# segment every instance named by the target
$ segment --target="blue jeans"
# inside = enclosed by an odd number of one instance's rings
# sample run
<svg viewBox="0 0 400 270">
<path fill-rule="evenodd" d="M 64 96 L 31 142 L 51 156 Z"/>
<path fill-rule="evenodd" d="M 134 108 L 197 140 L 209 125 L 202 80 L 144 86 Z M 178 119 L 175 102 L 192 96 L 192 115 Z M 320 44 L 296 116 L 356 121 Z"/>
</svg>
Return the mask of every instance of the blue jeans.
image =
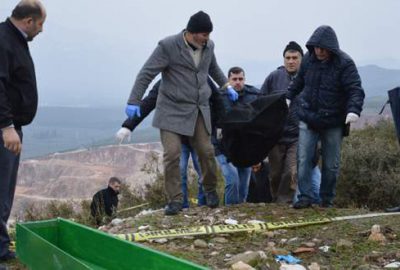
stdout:
<svg viewBox="0 0 400 270">
<path fill-rule="evenodd" d="M 314 157 L 316 146 L 319 140 L 321 141 L 322 159 L 322 172 L 320 190 L 320 198 L 323 204 L 332 204 L 336 193 L 336 184 L 339 173 L 340 157 L 341 144 L 343 135 L 342 127 L 333 128 L 317 131 L 308 129 L 307 124 L 301 121 L 299 124 L 299 130 L 298 159 L 298 185 L 300 193 L 297 199 L 305 201 L 312 202 L 317 199 L 314 195 L 312 181 L 311 179 L 313 167 L 312 161 Z"/>
<path fill-rule="evenodd" d="M 194 150 L 194 149 L 189 146 L 185 144 L 181 145 L 180 169 L 182 185 L 183 201 L 183 208 L 189 208 L 188 191 L 187 182 L 188 174 L 187 176 L 188 163 L 190 155 L 191 155 L 194 168 L 197 173 L 198 177 L 198 193 L 197 197 L 198 201 L 198 206 L 206 205 L 206 201 L 205 196 L 202 185 L 202 177 L 199 163 L 197 155 Z"/>
<path fill-rule="evenodd" d="M 251 172 L 251 167 L 244 167 L 246 168 L 239 167 L 235 167 L 232 163 L 228 163 L 226 158 L 223 154 L 219 154 L 216 158 L 220 166 L 223 175 L 225 179 L 225 204 L 228 205 L 236 204 L 245 202 L 247 197 Z"/>
<path fill-rule="evenodd" d="M 318 166 L 315 166 L 312 171 L 311 182 L 312 180 L 311 186 L 312 184 L 313 199 L 312 203 L 315 204 L 319 204 L 320 202 L 319 191 L 320 193 L 321 176 L 321 172 Z M 300 194 L 298 186 L 297 186 L 295 194 L 293 198 L 293 204 L 297 202 L 298 200 L 298 195 Z"/>
</svg>

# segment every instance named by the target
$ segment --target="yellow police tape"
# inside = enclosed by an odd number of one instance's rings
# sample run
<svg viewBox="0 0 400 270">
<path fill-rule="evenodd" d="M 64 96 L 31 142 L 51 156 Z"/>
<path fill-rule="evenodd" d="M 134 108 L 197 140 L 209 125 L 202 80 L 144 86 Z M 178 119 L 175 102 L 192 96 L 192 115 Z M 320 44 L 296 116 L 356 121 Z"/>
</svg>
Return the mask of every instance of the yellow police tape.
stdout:
<svg viewBox="0 0 400 270">
<path fill-rule="evenodd" d="M 140 242 L 152 239 L 176 237 L 197 235 L 212 234 L 228 233 L 252 231 L 273 230 L 317 224 L 329 223 L 333 220 L 329 218 L 323 217 L 324 218 L 301 219 L 290 221 L 271 222 L 263 223 L 247 224 L 225 225 L 214 225 L 210 226 L 206 225 L 201 226 L 185 227 L 174 229 L 167 229 L 161 230 L 140 232 L 127 234 L 116 234 L 115 236 L 121 239 L 131 241 Z"/>
</svg>

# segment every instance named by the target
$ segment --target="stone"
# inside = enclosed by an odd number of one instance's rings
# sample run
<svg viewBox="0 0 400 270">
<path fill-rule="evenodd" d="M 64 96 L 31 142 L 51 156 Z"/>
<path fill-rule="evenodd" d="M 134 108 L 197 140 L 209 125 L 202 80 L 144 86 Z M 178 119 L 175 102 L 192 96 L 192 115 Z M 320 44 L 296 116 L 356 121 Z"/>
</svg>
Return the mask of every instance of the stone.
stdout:
<svg viewBox="0 0 400 270">
<path fill-rule="evenodd" d="M 306 242 L 302 244 L 304 246 L 310 248 L 314 248 L 316 245 L 316 243 L 314 242 Z"/>
<path fill-rule="evenodd" d="M 123 220 L 118 218 L 116 218 L 112 220 L 111 223 L 113 226 L 117 226 L 122 224 L 123 222 Z"/>
<path fill-rule="evenodd" d="M 313 262 L 308 266 L 308 270 L 320 270 L 321 268 L 318 263 L 314 262 Z"/>
<path fill-rule="evenodd" d="M 381 229 L 380 225 L 374 224 L 371 229 L 371 233 L 368 238 L 369 241 L 377 242 L 381 242 L 382 243 L 386 241 L 386 238 L 381 231 Z"/>
<path fill-rule="evenodd" d="M 194 242 L 194 246 L 198 248 L 208 248 L 208 246 L 207 242 L 201 239 L 196 239 Z"/>
<path fill-rule="evenodd" d="M 351 248 L 353 247 L 353 243 L 350 241 L 345 239 L 341 239 L 337 242 L 336 247 L 339 248 Z"/>
<path fill-rule="evenodd" d="M 237 262 L 231 265 L 231 269 L 234 270 L 254 270 L 256 269 L 251 266 L 241 261 L 240 261 L 238 262 Z"/>
<path fill-rule="evenodd" d="M 267 258 L 266 254 L 262 251 L 257 251 L 255 252 L 251 251 L 247 251 L 247 252 L 235 255 L 231 259 L 227 264 L 228 265 L 232 265 L 240 261 L 241 261 L 252 266 L 255 266 L 260 262 L 266 259 Z"/>
<path fill-rule="evenodd" d="M 212 239 L 211 238 L 211 242 L 216 243 L 224 244 L 229 242 L 226 238 L 220 237 L 216 237 Z"/>
<path fill-rule="evenodd" d="M 297 255 L 297 254 L 304 253 L 308 253 L 315 252 L 315 248 L 304 247 L 300 247 L 298 248 L 292 252 Z"/>
</svg>

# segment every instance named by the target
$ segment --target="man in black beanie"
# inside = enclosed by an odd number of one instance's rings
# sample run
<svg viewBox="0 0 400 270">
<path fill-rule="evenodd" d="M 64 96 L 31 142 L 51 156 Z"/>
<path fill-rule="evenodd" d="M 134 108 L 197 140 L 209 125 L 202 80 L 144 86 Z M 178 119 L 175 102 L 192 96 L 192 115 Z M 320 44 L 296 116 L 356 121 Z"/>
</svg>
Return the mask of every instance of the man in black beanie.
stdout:
<svg viewBox="0 0 400 270">
<path fill-rule="evenodd" d="M 165 189 L 168 201 L 165 211 L 165 215 L 176 215 L 182 208 L 182 202 L 183 198 L 179 165 L 181 150 L 181 136 L 188 136 L 190 145 L 194 148 L 198 156 L 203 176 L 203 185 L 206 197 L 206 202 L 209 207 L 213 208 L 218 206 L 219 200 L 216 190 L 217 179 L 216 162 L 214 158 L 214 149 L 210 142 L 211 124 L 209 100 L 212 92 L 207 82 L 208 74 L 221 87 L 227 83 L 227 79 L 218 65 L 214 53 L 214 44 L 209 38 L 210 32 L 214 29 L 209 16 L 202 10 L 190 17 L 186 29 L 177 34 L 161 40 L 158 45 L 137 76 L 129 98 L 126 113 L 129 118 L 140 117 L 140 108 L 142 97 L 151 81 L 160 73 L 162 73 L 162 79 L 159 90 L 153 122 L 153 126 L 160 129 L 161 140 L 164 150 L 164 167 Z M 237 94 L 232 87 L 228 87 L 231 99 L 237 98 Z"/>
<path fill-rule="evenodd" d="M 287 203 L 291 202 L 296 190 L 297 184 L 296 175 L 297 177 L 296 159 L 298 136 L 299 131 L 298 129 L 297 102 L 292 102 L 286 122 L 283 134 L 277 145 L 269 153 L 271 191 L 272 197 L 275 202 L 282 203 Z M 303 55 L 303 51 L 300 45 L 294 41 L 290 41 L 284 49 L 283 53 L 284 61 L 284 65 L 279 67 L 274 71 L 269 74 L 261 88 L 262 93 L 266 95 L 286 90 L 297 74 Z"/>
</svg>

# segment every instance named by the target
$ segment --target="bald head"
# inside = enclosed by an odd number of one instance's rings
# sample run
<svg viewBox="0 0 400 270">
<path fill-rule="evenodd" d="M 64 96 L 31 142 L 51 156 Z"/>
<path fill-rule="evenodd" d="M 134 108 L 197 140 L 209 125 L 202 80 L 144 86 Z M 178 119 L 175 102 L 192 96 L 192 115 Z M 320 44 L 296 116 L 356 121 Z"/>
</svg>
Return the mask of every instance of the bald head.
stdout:
<svg viewBox="0 0 400 270">
<path fill-rule="evenodd" d="M 27 35 L 27 40 L 30 41 L 38 34 L 43 31 L 43 25 L 45 21 L 46 17 L 46 12 L 44 7 L 42 3 L 38 0 L 21 0 L 12 12 L 11 19 L 12 23 Z"/>
<path fill-rule="evenodd" d="M 40 1 L 36 0 L 23 0 L 18 3 L 18 5 L 13 9 L 11 17 L 16 20 L 20 20 L 31 17 L 31 18 L 36 19 L 34 20 L 40 19 L 46 16 L 45 11 L 45 9 L 43 5 Z"/>
</svg>

